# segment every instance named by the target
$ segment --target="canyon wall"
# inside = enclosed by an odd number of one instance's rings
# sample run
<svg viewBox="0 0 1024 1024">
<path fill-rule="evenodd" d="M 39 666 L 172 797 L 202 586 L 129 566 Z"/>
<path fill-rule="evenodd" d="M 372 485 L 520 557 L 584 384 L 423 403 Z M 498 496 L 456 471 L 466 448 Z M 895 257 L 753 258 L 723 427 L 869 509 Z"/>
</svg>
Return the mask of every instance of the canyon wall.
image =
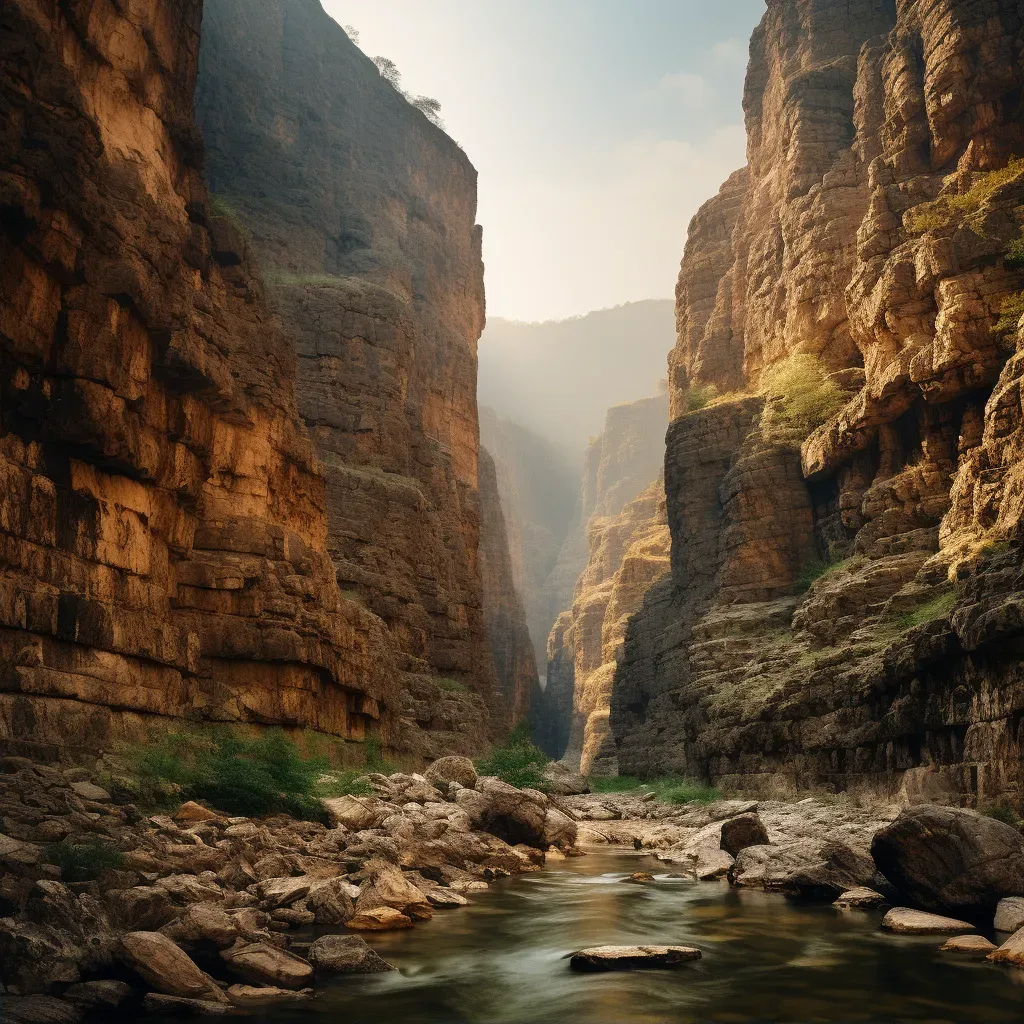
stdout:
<svg viewBox="0 0 1024 1024">
<path fill-rule="evenodd" d="M 143 736 L 148 726 L 201 720 L 283 724 L 356 741 L 374 733 L 392 746 L 400 712 L 396 656 L 381 618 L 339 591 L 328 550 L 327 491 L 296 406 L 294 348 L 268 307 L 243 234 L 212 210 L 202 172 L 203 144 L 192 115 L 202 9 L 200 0 L 130 4 L 11 0 L 0 8 L 0 614 L 0 747 L 48 756 Z M 470 494 L 474 467 L 468 454 L 460 467 Z"/>
<path fill-rule="evenodd" d="M 650 590 L 629 626 L 611 698 L 611 725 L 622 772 L 697 774 L 732 789 L 855 788 L 915 799 L 951 799 L 981 805 L 1020 796 L 1024 680 L 1021 665 L 1021 314 L 1024 310 L 1024 173 L 1021 107 L 1023 22 L 1017 0 L 772 0 L 752 42 L 744 99 L 749 161 L 693 219 L 677 289 L 677 344 L 670 358 L 671 410 L 665 468 L 672 573 Z"/>
<path fill-rule="evenodd" d="M 663 489 L 659 473 L 663 457 L 663 433 L 668 411 L 668 396 L 661 395 L 615 406 L 607 411 L 604 433 L 593 440 L 587 450 L 580 493 L 578 520 L 569 532 L 546 586 L 551 620 L 555 621 L 548 639 L 546 685 L 534 698 L 534 735 L 546 751 L 588 771 L 607 734 L 607 708 L 613 669 L 627 616 L 639 605 L 645 583 L 652 583 L 667 567 L 668 532 L 664 525 Z"/>
<path fill-rule="evenodd" d="M 488 407 L 480 407 L 481 444 L 494 458 L 502 515 L 506 526 L 514 585 L 524 604 L 526 622 L 534 647 L 536 664 L 546 665 L 546 641 L 553 622 L 545 586 L 576 513 L 577 489 L 567 457 L 549 441 L 516 423 L 501 417 Z"/>
<path fill-rule="evenodd" d="M 220 205 L 237 216 L 267 276 L 273 301 L 298 348 L 298 405 L 326 470 L 329 549 L 341 590 L 384 620 L 394 640 L 407 695 L 406 719 L 466 753 L 485 743 L 481 701 L 500 730 L 507 722 L 488 640 L 479 554 L 481 539 L 479 440 L 476 400 L 477 342 L 485 319 L 480 229 L 476 225 L 476 172 L 460 148 L 395 90 L 314 0 L 207 0 L 197 107 L 207 146 L 209 181 Z M 527 668 L 514 658 L 497 656 L 513 677 L 501 680 L 501 690 L 513 694 Z M 437 743 L 420 736 L 424 756 L 441 751 Z M 507 651 L 510 635 L 503 625 L 495 644 Z M 514 593 L 503 597 L 503 615 L 515 608 Z"/>
</svg>

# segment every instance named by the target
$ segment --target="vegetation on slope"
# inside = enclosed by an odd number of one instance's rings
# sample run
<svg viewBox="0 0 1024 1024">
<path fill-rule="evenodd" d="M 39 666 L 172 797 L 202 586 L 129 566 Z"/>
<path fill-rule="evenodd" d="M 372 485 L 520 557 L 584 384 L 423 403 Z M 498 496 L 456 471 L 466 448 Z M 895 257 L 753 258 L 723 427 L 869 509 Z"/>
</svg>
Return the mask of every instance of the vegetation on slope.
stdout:
<svg viewBox="0 0 1024 1024">
<path fill-rule="evenodd" d="M 795 353 L 764 369 L 761 376 L 760 388 L 765 400 L 765 408 L 761 421 L 761 432 L 767 442 L 799 446 L 815 430 L 841 409 L 849 399 L 849 395 L 829 374 L 819 359 L 811 353 Z"/>
</svg>

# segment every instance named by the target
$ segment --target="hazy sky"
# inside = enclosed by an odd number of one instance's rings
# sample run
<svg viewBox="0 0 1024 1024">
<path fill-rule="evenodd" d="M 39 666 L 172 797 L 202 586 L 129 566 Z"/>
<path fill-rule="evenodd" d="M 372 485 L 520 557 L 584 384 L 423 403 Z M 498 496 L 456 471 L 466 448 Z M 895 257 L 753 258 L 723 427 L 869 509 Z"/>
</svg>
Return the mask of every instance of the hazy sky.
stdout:
<svg viewBox="0 0 1024 1024">
<path fill-rule="evenodd" d="M 689 217 L 744 160 L 741 99 L 749 34 L 764 11 L 764 0 L 444 0 L 323 0 L 324 8 L 340 22 L 358 28 L 363 52 L 390 57 L 403 73 L 403 88 L 439 99 L 448 132 L 463 146 L 478 170 L 489 314 L 523 320 L 561 318 L 638 299 L 672 296 Z"/>
</svg>

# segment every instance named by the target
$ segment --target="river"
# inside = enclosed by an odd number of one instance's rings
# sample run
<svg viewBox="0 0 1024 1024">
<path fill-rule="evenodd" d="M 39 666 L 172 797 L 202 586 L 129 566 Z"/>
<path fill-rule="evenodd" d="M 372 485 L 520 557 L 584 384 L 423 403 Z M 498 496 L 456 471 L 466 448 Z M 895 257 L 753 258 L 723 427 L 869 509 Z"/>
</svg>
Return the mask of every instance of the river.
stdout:
<svg viewBox="0 0 1024 1024">
<path fill-rule="evenodd" d="M 366 936 L 373 947 L 400 971 L 365 977 L 345 976 L 320 984 L 317 1001 L 266 1010 L 254 1018 L 267 1024 L 637 1024 L 770 1021 L 775 1022 L 1019 1022 L 1024 1016 L 1024 976 L 994 965 L 938 953 L 941 938 L 908 938 L 879 932 L 880 912 L 841 912 L 828 905 L 797 904 L 780 895 L 670 877 L 664 864 L 645 856 L 599 853 L 558 863 L 549 870 L 499 881 L 467 907 L 438 912 L 434 920 L 409 931 Z M 569 970 L 565 954 L 591 944 L 675 943 L 698 946 L 705 958 L 674 970 L 579 975 Z M 643 885 L 622 880 L 638 869 L 654 872 L 657 881 Z"/>
</svg>

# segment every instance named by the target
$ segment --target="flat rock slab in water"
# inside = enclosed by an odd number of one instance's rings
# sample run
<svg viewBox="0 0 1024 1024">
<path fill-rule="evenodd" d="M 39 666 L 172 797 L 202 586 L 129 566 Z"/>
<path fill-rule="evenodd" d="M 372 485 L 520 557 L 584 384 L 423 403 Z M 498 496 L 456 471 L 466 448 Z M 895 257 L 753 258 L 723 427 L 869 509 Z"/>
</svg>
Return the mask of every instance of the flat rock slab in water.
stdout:
<svg viewBox="0 0 1024 1024">
<path fill-rule="evenodd" d="M 885 915 L 881 924 L 882 929 L 900 934 L 923 935 L 961 934 L 975 931 L 974 926 L 964 921 L 906 908 L 894 908 Z"/>
<path fill-rule="evenodd" d="M 837 898 L 834 905 L 840 909 L 872 909 L 886 906 L 888 901 L 883 895 L 869 888 L 859 887 L 843 893 Z"/>
<path fill-rule="evenodd" d="M 994 944 L 981 935 L 963 935 L 950 938 L 939 950 L 943 952 L 961 953 L 984 957 L 996 949 Z"/>
<path fill-rule="evenodd" d="M 640 946 L 609 946 L 590 947 L 573 953 L 570 958 L 570 968 L 580 971 L 601 971 L 630 970 L 650 968 L 675 967 L 701 958 L 701 951 L 693 947 L 660 945 Z"/>
</svg>

